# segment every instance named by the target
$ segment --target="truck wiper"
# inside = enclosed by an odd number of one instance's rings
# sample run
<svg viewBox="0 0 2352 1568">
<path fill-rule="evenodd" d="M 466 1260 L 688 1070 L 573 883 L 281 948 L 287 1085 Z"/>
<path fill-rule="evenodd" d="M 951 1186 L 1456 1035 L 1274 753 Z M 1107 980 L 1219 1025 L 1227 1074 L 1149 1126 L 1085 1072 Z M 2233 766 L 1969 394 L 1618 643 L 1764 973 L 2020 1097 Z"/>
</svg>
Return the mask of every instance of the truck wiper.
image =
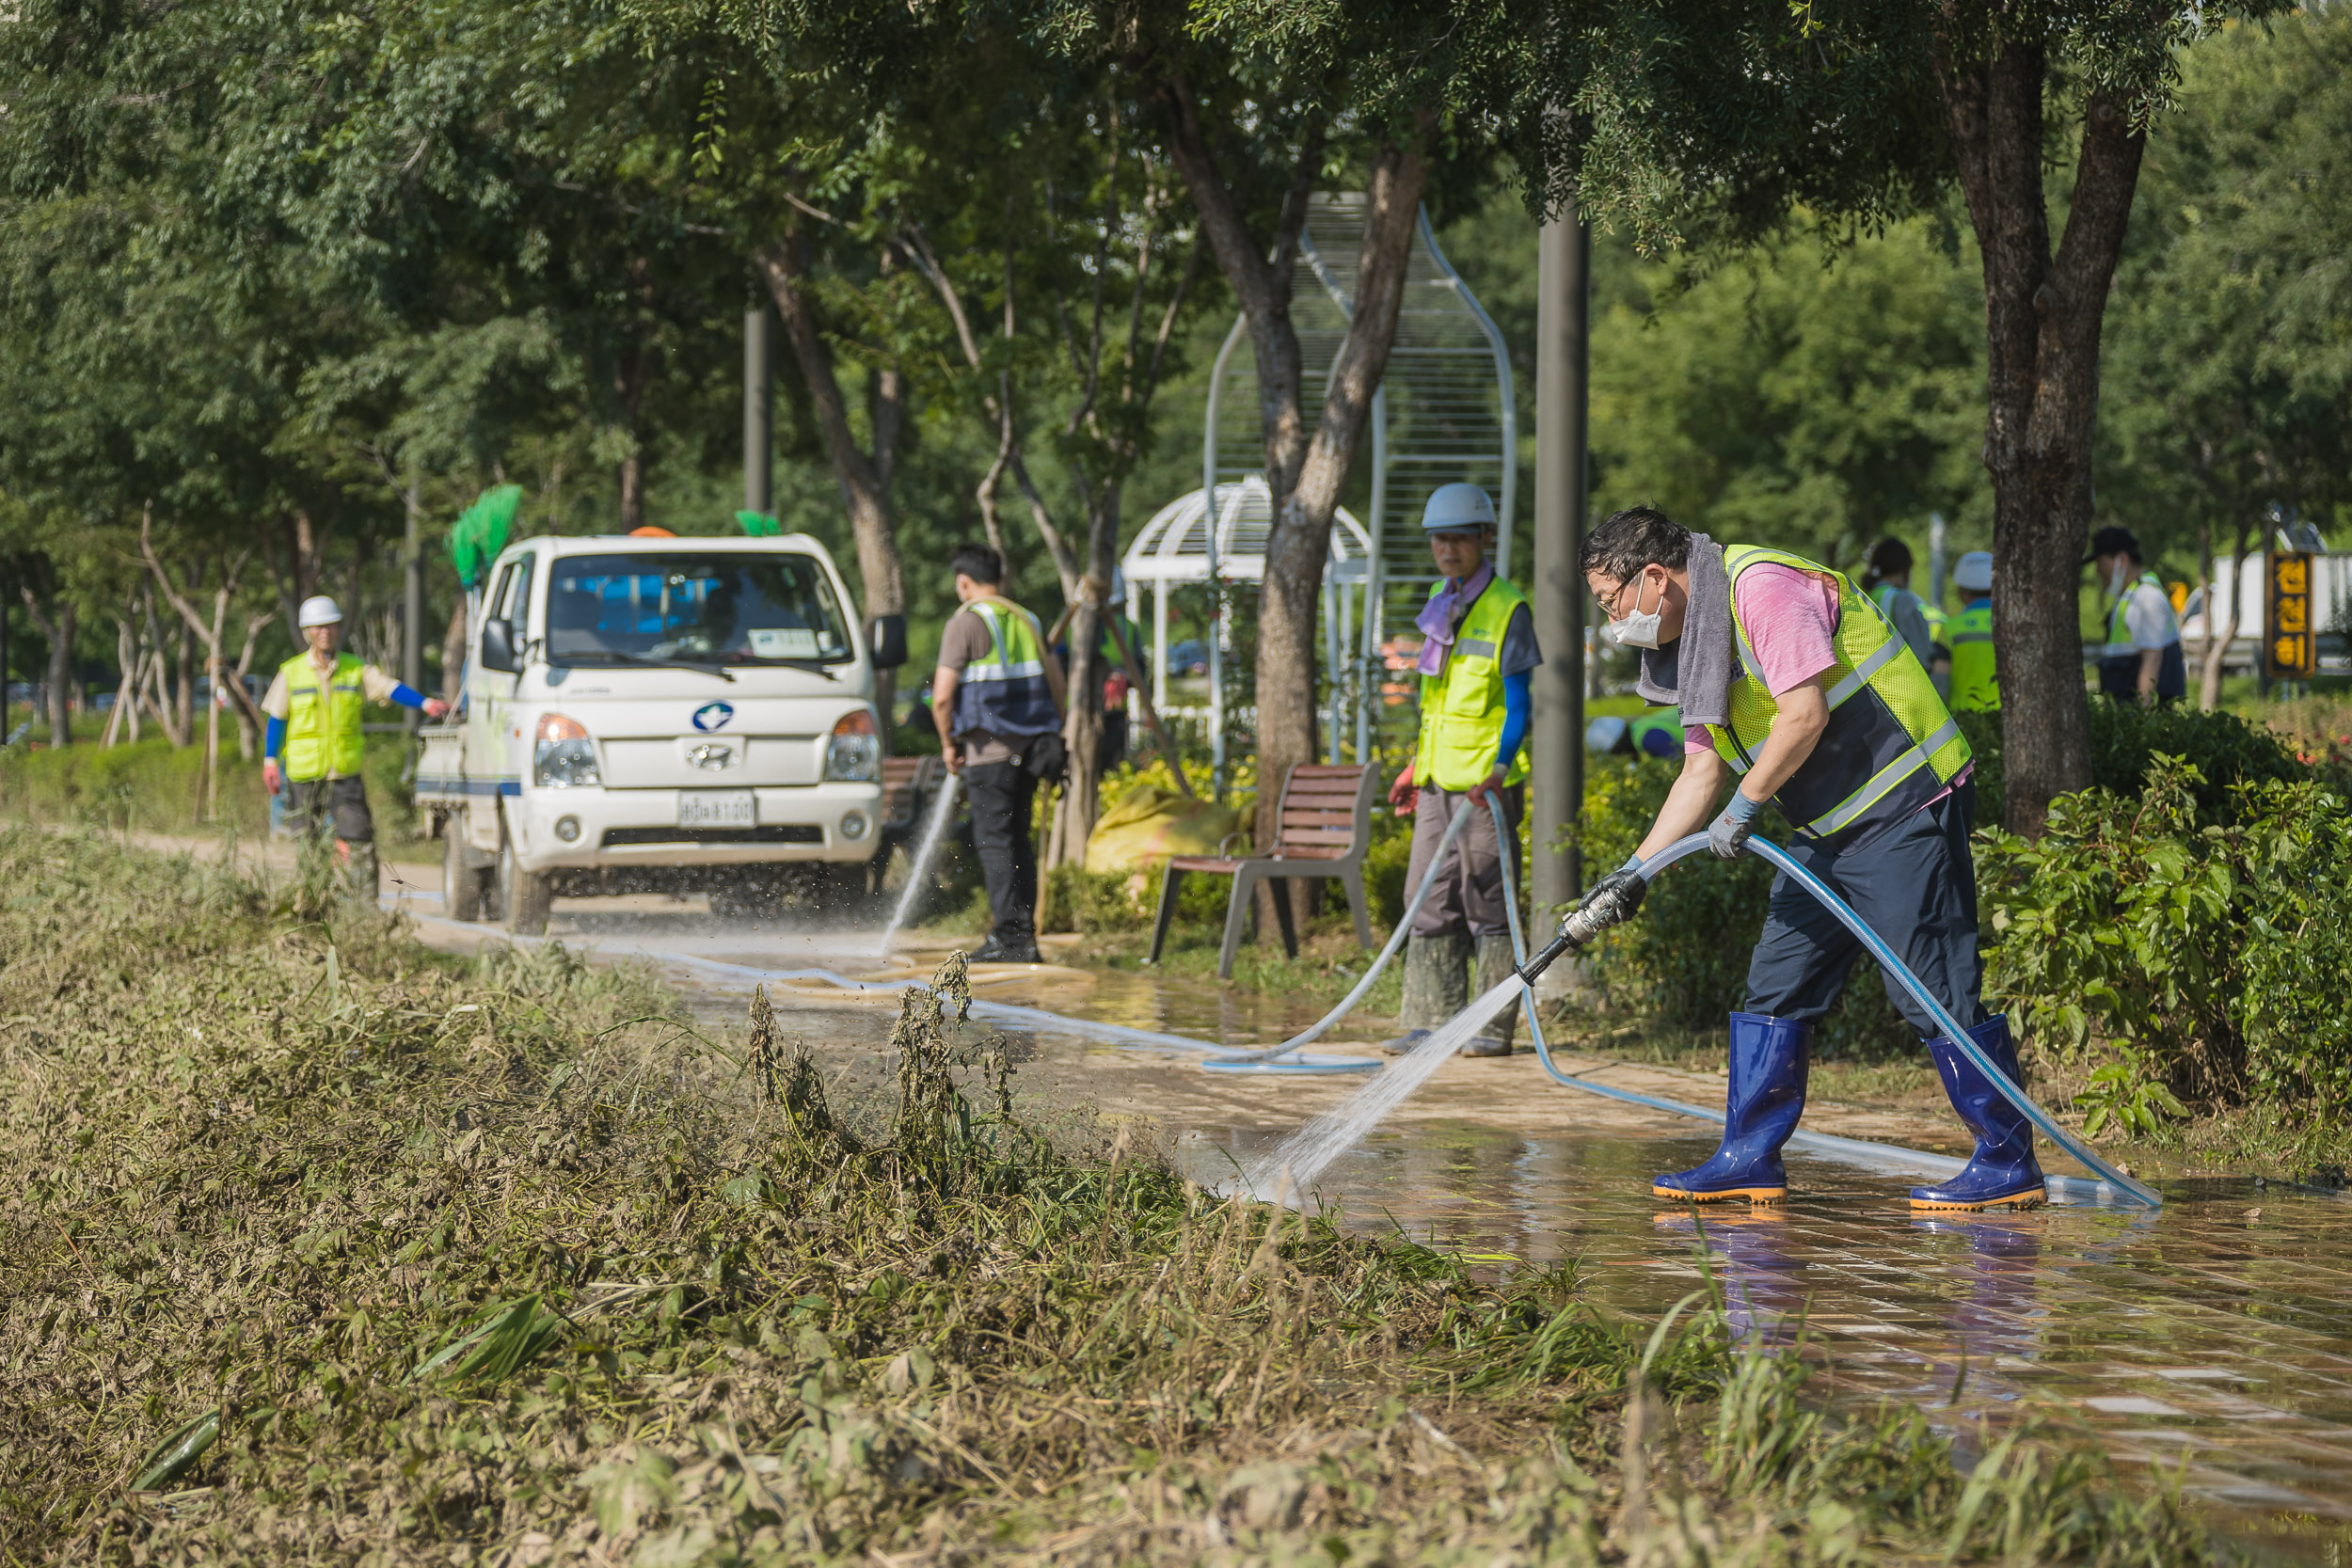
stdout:
<svg viewBox="0 0 2352 1568">
<path fill-rule="evenodd" d="M 737 678 L 732 669 L 714 663 L 703 663 L 673 658 L 655 658 L 620 650 L 601 649 L 567 656 L 565 661 L 576 664 L 585 657 L 619 661 L 634 667 L 679 669 L 719 677 L 732 683 Z"/>
</svg>

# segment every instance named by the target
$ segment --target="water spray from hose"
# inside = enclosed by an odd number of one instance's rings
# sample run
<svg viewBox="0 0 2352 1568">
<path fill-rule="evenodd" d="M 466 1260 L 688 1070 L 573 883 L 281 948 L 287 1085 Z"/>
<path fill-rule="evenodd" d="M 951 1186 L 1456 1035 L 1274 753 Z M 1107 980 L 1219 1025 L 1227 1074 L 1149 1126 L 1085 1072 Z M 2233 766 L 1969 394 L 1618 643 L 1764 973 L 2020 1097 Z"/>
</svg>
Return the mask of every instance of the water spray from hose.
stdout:
<svg viewBox="0 0 2352 1568">
<path fill-rule="evenodd" d="M 925 830 L 910 863 L 910 873 L 889 920 L 877 940 L 874 956 L 886 957 L 893 937 L 911 918 L 930 879 L 930 868 L 954 811 L 955 800 L 961 780 L 959 774 L 948 772 L 939 786 Z"/>
</svg>

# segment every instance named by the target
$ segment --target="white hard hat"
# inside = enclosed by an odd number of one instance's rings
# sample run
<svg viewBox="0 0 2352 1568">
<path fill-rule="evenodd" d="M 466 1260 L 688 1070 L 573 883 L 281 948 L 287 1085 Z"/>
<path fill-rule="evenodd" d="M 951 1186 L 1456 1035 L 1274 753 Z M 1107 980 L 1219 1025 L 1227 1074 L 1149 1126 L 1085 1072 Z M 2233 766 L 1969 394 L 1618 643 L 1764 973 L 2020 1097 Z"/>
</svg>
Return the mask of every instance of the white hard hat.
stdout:
<svg viewBox="0 0 2352 1568">
<path fill-rule="evenodd" d="M 1979 550 L 1963 553 L 1959 559 L 1953 572 L 1953 585 L 1962 591 L 1979 593 L 1990 593 L 1992 586 L 1994 558 L 1990 552 Z"/>
<path fill-rule="evenodd" d="M 1428 498 L 1422 525 L 1425 532 L 1455 531 L 1495 527 L 1497 518 L 1492 499 L 1481 486 L 1468 483 L 1453 483 L 1438 486 Z"/>
<path fill-rule="evenodd" d="M 305 600 L 300 607 L 297 619 L 299 628 L 306 629 L 320 626 L 339 624 L 343 620 L 342 613 L 333 598 L 323 595 L 314 595 Z"/>
</svg>

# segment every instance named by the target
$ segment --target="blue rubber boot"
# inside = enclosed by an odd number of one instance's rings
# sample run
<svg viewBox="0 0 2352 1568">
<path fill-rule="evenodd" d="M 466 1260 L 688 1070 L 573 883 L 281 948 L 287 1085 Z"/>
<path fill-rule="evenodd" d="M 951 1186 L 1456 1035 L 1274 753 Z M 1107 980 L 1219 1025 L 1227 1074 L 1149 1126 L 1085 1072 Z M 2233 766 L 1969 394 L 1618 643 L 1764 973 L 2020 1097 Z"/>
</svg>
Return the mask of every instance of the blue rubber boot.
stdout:
<svg viewBox="0 0 2352 1568">
<path fill-rule="evenodd" d="M 1810 1025 L 1759 1014 L 1731 1013 L 1726 1119 L 1723 1142 L 1714 1155 L 1697 1168 L 1655 1178 L 1653 1196 L 1679 1201 L 1704 1202 L 1745 1197 L 1756 1203 L 1777 1203 L 1787 1197 L 1787 1180 L 1779 1151 L 1798 1123 L 1805 1099 Z"/>
<path fill-rule="evenodd" d="M 2001 1205 L 2031 1208 L 2045 1202 L 2044 1178 L 2034 1156 L 2032 1126 L 1947 1037 L 1939 1037 L 1928 1044 L 1953 1108 L 1977 1139 L 1973 1157 L 1964 1170 L 1947 1183 L 1912 1189 L 1911 1203 L 1914 1209 L 1976 1211 Z M 2020 1069 L 2005 1015 L 1995 1017 L 1969 1031 L 1970 1037 L 2012 1083 L 2017 1083 Z"/>
</svg>

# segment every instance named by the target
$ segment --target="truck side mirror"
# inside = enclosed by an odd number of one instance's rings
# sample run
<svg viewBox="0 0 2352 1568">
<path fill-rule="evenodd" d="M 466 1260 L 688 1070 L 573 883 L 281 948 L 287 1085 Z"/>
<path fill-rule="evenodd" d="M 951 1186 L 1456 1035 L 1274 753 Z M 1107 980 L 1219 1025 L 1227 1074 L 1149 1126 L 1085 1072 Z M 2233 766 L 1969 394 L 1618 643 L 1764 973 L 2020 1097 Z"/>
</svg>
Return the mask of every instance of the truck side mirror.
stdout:
<svg viewBox="0 0 2352 1568">
<path fill-rule="evenodd" d="M 879 669 L 891 670 L 903 666 L 909 659 L 903 613 L 874 616 L 868 623 L 867 638 L 873 664 Z"/>
<path fill-rule="evenodd" d="M 514 626 L 509 619 L 489 619 L 482 626 L 479 660 L 484 669 L 512 673 L 519 673 L 520 662 L 515 646 Z"/>
</svg>

